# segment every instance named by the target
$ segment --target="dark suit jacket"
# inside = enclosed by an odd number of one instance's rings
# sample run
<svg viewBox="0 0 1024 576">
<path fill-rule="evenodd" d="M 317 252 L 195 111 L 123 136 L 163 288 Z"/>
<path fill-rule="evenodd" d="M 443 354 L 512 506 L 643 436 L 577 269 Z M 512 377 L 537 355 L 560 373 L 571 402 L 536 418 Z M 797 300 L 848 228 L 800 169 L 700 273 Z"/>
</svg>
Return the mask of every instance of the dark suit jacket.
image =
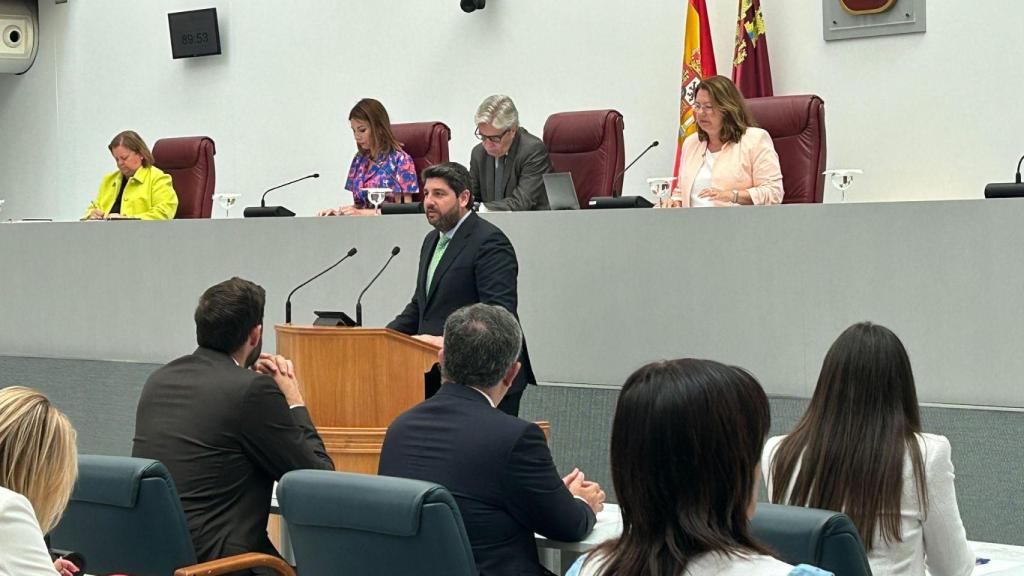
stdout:
<svg viewBox="0 0 1024 576">
<path fill-rule="evenodd" d="M 290 470 L 309 468 L 334 470 L 334 466 L 304 407 L 289 409 L 284 396 L 272 378 L 238 367 L 227 354 L 200 347 L 192 354 L 177 359 L 154 372 L 144 386 L 137 410 L 133 456 L 160 460 L 174 478 L 200 562 L 249 551 L 277 554 L 266 533 L 273 482 Z"/>
<path fill-rule="evenodd" d="M 410 303 L 387 327 L 406 334 L 443 335 L 444 323 L 452 312 L 469 304 L 482 303 L 501 306 L 517 316 L 517 285 L 518 265 L 514 249 L 502 230 L 471 212 L 459 227 L 435 270 L 432 288 L 428 293 L 425 286 L 427 270 L 440 234 L 436 229 L 427 234 L 422 245 L 416 286 Z M 528 383 L 535 384 L 536 380 L 530 362 L 524 337 L 523 348 L 520 358 L 522 368 L 513 385 L 511 392 L 521 392 Z"/>
<path fill-rule="evenodd" d="M 584 501 L 574 498 L 564 485 L 554 465 L 542 431 L 537 425 L 495 410 L 478 390 L 449 382 L 434 396 L 399 416 L 388 429 L 380 457 L 379 474 L 434 482 L 447 487 L 458 504 L 481 576 L 516 576 L 545 574 L 538 560 L 534 532 L 561 541 L 580 541 L 591 531 L 596 521 L 595 514 Z"/>
<path fill-rule="evenodd" d="M 471 179 L 471 191 L 476 201 L 482 202 L 489 210 L 504 211 L 546 210 L 550 209 L 542 174 L 550 172 L 551 168 L 547 149 L 542 140 L 519 127 L 505 160 L 505 166 L 503 174 L 504 185 L 495 190 L 494 159 L 486 153 L 482 143 L 475 146 L 471 153 L 470 171 Z"/>
</svg>

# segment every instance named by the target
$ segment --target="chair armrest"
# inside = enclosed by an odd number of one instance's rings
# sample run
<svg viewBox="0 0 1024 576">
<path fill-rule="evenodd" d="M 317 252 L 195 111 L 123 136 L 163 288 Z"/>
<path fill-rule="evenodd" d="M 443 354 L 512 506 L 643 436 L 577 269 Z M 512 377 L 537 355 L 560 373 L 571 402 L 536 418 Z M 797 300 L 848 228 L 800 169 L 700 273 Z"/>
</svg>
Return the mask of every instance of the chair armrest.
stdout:
<svg viewBox="0 0 1024 576">
<path fill-rule="evenodd" d="M 285 561 L 278 557 L 260 553 L 245 553 L 198 564 L 177 569 L 173 576 L 216 576 L 258 566 L 267 567 L 273 570 L 281 576 L 296 576 L 295 571 Z"/>
</svg>

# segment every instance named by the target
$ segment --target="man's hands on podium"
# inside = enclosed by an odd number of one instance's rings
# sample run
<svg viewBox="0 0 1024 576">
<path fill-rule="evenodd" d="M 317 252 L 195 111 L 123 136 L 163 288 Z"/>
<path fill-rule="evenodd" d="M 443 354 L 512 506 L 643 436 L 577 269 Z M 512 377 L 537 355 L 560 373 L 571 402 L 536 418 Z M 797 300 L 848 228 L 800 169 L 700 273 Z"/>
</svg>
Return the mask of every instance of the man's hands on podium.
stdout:
<svg viewBox="0 0 1024 576">
<path fill-rule="evenodd" d="M 584 473 L 575 467 L 572 472 L 563 478 L 563 482 L 573 496 L 584 500 L 596 514 L 602 511 L 606 495 L 597 482 L 586 481 Z"/>
<path fill-rule="evenodd" d="M 437 336 L 422 334 L 414 335 L 413 338 L 443 349 L 444 341 L 443 336 Z"/>
<path fill-rule="evenodd" d="M 253 367 L 255 371 L 272 377 L 285 397 L 289 407 L 305 404 L 295 376 L 293 362 L 280 355 L 273 355 L 263 352 Z"/>
</svg>

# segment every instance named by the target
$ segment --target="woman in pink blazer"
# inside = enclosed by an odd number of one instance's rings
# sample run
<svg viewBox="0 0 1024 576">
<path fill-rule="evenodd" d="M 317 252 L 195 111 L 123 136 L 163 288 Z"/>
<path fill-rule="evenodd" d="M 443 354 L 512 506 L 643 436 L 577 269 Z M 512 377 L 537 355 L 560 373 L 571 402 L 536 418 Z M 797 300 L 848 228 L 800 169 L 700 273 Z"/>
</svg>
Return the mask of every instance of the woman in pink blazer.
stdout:
<svg viewBox="0 0 1024 576">
<path fill-rule="evenodd" d="M 702 81 L 697 87 L 693 109 L 698 132 L 687 137 L 683 144 L 678 185 L 668 206 L 676 207 L 780 204 L 783 198 L 783 185 L 779 159 L 769 135 L 765 130 L 758 128 L 741 95 L 731 80 L 722 76 L 713 76 Z"/>
</svg>

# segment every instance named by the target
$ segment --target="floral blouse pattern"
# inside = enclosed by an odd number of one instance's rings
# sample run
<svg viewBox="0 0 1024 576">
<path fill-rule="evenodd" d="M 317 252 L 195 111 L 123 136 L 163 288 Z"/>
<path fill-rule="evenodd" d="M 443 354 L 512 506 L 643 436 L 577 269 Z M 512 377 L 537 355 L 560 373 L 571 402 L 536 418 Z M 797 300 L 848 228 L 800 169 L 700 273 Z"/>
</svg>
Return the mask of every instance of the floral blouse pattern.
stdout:
<svg viewBox="0 0 1024 576">
<path fill-rule="evenodd" d="M 415 166 L 411 156 L 402 150 L 397 149 L 387 153 L 382 153 L 372 162 L 368 155 L 357 153 L 351 163 L 345 187 L 353 196 L 355 206 L 359 208 L 373 207 L 366 197 L 365 188 L 389 188 L 393 191 L 387 195 L 385 202 L 398 202 L 400 192 L 416 195 L 420 191 Z"/>
</svg>

